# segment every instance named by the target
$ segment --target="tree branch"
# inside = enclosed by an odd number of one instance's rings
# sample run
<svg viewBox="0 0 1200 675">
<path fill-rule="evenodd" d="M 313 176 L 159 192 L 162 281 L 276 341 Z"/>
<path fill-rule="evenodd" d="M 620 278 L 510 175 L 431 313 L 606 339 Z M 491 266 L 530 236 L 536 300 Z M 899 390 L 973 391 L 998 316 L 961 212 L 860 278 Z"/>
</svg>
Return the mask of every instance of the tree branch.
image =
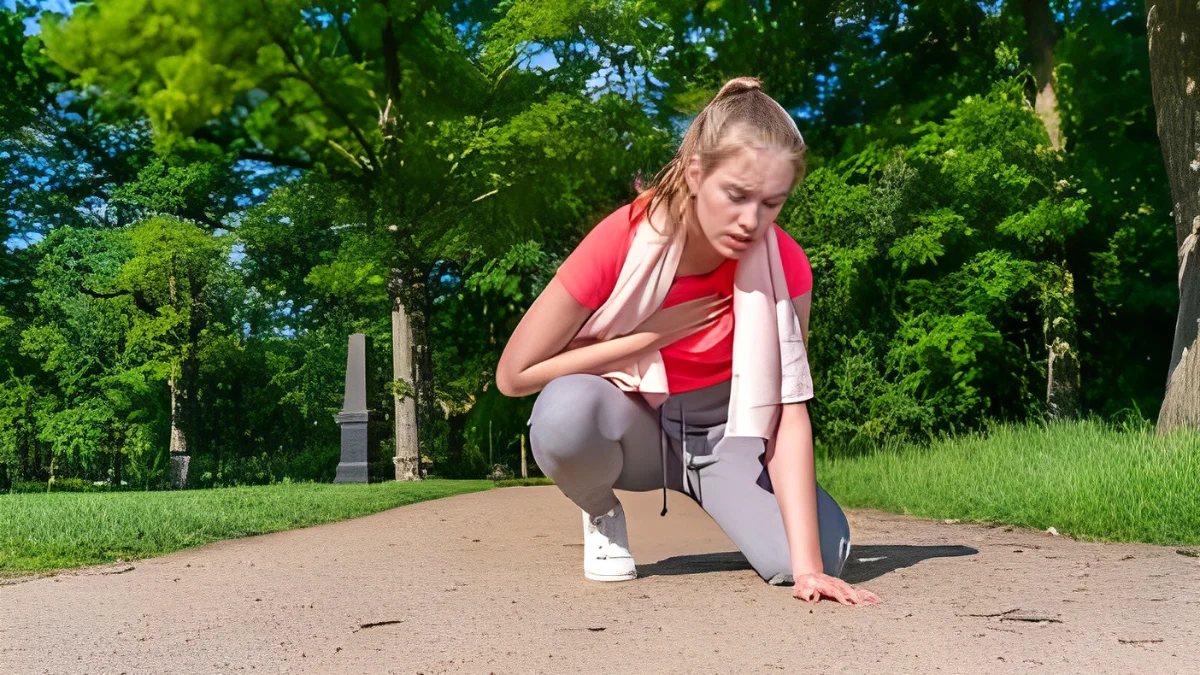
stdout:
<svg viewBox="0 0 1200 675">
<path fill-rule="evenodd" d="M 346 126 L 367 155 L 368 167 L 364 167 L 364 172 L 369 182 L 371 174 L 367 171 L 373 171 L 377 173 L 381 170 L 375 151 L 367 142 L 362 132 L 351 120 L 349 113 L 336 104 L 309 73 L 302 67 L 291 44 L 280 36 L 271 28 L 269 20 L 265 23 L 273 41 L 280 47 L 288 61 L 297 74 L 297 78 L 304 82 L 317 96 L 320 101 Z M 270 10 L 265 5 L 265 0 L 263 0 L 263 9 L 269 16 Z"/>
<path fill-rule="evenodd" d="M 349 32 L 340 12 L 334 11 L 333 16 L 334 22 L 343 41 L 346 45 L 347 49 L 351 56 L 356 62 L 363 63 L 363 53 L 361 49 L 353 39 Z"/>
<path fill-rule="evenodd" d="M 141 293 L 135 292 L 124 291 L 109 293 L 103 293 L 95 291 L 84 286 L 80 286 L 79 290 L 82 294 L 99 299 L 110 299 L 125 296 L 130 296 L 133 300 L 138 309 L 153 316 L 156 312 L 155 307 L 148 303 Z"/>
<path fill-rule="evenodd" d="M 270 152 L 249 150 L 244 150 L 238 153 L 238 159 L 264 162 L 270 164 L 277 166 L 308 170 L 313 168 L 314 164 L 311 160 L 281 156 Z"/>
</svg>

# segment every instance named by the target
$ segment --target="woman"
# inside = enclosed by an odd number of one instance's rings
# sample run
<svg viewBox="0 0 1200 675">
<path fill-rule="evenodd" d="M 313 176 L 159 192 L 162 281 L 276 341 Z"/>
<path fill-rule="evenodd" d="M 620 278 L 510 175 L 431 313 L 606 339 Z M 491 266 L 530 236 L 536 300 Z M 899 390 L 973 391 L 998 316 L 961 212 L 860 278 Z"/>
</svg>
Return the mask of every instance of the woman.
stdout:
<svg viewBox="0 0 1200 675">
<path fill-rule="evenodd" d="M 849 527 L 840 506 L 816 484 L 811 429 L 805 401 L 813 397 L 806 348 L 812 279 L 803 250 L 773 222 L 805 171 L 805 145 L 794 121 L 751 77 L 729 81 L 690 125 L 676 157 L 635 200 L 601 221 L 571 254 L 516 328 L 497 366 L 497 387 L 507 396 L 522 396 L 541 391 L 530 418 L 530 445 L 538 465 L 583 512 L 585 578 L 604 582 L 636 578 L 622 507 L 613 490 L 662 490 L 674 489 L 696 500 L 741 550 L 758 573 L 771 584 L 794 583 L 794 597 L 813 603 L 826 596 L 845 604 L 876 604 L 878 597 L 838 579 L 849 553 Z"/>
</svg>

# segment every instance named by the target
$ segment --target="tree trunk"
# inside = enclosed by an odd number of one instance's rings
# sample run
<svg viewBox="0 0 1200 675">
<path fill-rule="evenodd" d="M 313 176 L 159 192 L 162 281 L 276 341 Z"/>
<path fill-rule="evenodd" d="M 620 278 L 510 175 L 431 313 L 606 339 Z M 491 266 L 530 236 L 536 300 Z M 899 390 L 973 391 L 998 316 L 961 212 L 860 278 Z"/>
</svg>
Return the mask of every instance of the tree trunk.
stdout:
<svg viewBox="0 0 1200 675">
<path fill-rule="evenodd" d="M 186 484 L 187 470 L 190 459 L 187 455 L 186 440 L 178 421 L 178 388 L 176 384 L 176 378 L 174 374 L 169 377 L 170 400 L 170 431 L 169 452 L 172 482 L 175 488 L 182 489 Z"/>
<path fill-rule="evenodd" d="M 120 445 L 114 455 L 113 472 L 113 476 L 111 482 L 112 489 L 119 489 L 123 480 L 123 463 L 124 453 Z M 124 440 L 124 433 L 122 437 Z"/>
<path fill-rule="evenodd" d="M 1057 108 L 1054 72 L 1055 65 L 1053 51 L 1057 38 L 1056 27 L 1047 0 L 1022 0 L 1022 11 L 1031 49 L 1032 69 L 1037 89 L 1035 108 L 1047 131 L 1052 149 L 1058 149 L 1062 147 L 1059 112 Z"/>
<path fill-rule="evenodd" d="M 1080 369 L 1075 350 L 1076 329 L 1073 278 L 1069 271 L 1062 269 L 1052 280 L 1056 287 L 1052 293 L 1046 314 L 1044 333 L 1048 352 L 1047 369 L 1047 408 L 1051 419 L 1076 419 L 1080 417 L 1081 407 L 1079 392 L 1080 384 Z"/>
<path fill-rule="evenodd" d="M 521 433 L 520 440 L 521 466 L 521 475 L 522 479 L 528 479 L 526 451 L 525 435 Z"/>
<path fill-rule="evenodd" d="M 1200 343 L 1198 325 L 1200 321 L 1200 265 L 1197 241 L 1200 236 L 1200 8 L 1194 0 L 1146 0 L 1149 59 L 1152 89 L 1158 124 L 1158 133 L 1171 189 L 1179 265 L 1178 278 L 1180 301 L 1164 400 L 1157 427 L 1160 434 L 1182 426 L 1200 429 Z"/>
<path fill-rule="evenodd" d="M 394 390 L 395 418 L 395 479 L 399 481 L 420 480 L 419 465 L 416 388 L 413 376 L 412 332 L 408 315 L 399 296 L 394 301 L 392 317 L 393 359 L 393 375 L 403 391 Z"/>
<path fill-rule="evenodd" d="M 170 429 L 169 452 L 171 476 L 173 486 L 178 489 L 182 489 L 186 484 L 187 470 L 190 459 L 187 455 L 187 444 L 179 421 L 179 395 L 176 372 L 180 368 L 173 363 L 171 374 L 169 378 L 170 400 Z M 177 292 L 176 287 L 176 279 L 173 269 L 169 276 L 169 289 L 171 306 L 176 307 Z M 172 260 L 172 269 L 175 261 Z"/>
<path fill-rule="evenodd" d="M 1051 288 L 1047 289 L 1048 301 L 1046 305 L 1044 333 L 1047 349 L 1047 408 L 1051 419 L 1075 419 L 1081 415 L 1080 391 L 1080 371 L 1077 353 L 1077 333 L 1075 321 L 1073 279 L 1063 260 L 1061 276 L 1056 273 Z M 1057 28 L 1047 0 L 1022 0 L 1022 12 L 1029 42 L 1032 70 L 1037 90 L 1034 107 L 1047 132 L 1051 148 L 1058 150 L 1063 146 L 1055 87 L 1055 63 L 1053 51 L 1058 38 Z"/>
</svg>

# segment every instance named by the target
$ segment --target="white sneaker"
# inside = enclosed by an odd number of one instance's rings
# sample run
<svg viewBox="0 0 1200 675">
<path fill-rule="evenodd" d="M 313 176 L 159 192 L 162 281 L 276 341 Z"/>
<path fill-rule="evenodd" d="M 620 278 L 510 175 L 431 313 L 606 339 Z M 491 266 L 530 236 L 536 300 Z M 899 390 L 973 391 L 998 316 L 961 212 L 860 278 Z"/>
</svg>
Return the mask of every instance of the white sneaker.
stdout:
<svg viewBox="0 0 1200 675">
<path fill-rule="evenodd" d="M 591 519 L 586 512 L 582 512 L 584 529 L 584 572 L 587 579 L 598 581 L 625 581 L 635 579 L 637 574 L 634 560 L 628 549 L 628 537 L 625 516 L 622 505 L 618 503 L 616 507 L 604 514 Z"/>
</svg>

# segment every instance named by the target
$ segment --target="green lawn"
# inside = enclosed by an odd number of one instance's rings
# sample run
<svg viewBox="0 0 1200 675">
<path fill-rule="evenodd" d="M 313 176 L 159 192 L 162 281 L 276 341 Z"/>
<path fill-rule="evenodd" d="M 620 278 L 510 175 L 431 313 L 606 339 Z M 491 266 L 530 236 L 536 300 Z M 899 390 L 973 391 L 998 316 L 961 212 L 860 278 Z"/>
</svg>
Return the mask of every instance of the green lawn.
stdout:
<svg viewBox="0 0 1200 675">
<path fill-rule="evenodd" d="M 1123 431 L 1095 422 L 998 427 L 986 436 L 972 435 L 935 443 L 929 447 L 884 450 L 861 458 L 819 462 L 817 479 L 845 507 L 870 507 L 925 517 L 1012 524 L 1045 530 L 1053 525 L 1059 533 L 1085 539 L 1183 545 L 1200 545 L 1200 433 L 1179 432 L 1167 437 L 1156 437 L 1152 431 Z"/>
<path fill-rule="evenodd" d="M 336 484 L 299 483 L 203 490 L 144 492 L 24 494 L 0 495 L 0 577 L 19 574 L 155 556 L 219 540 L 273 532 L 347 519 L 417 502 L 493 488 L 492 481 L 428 480 L 414 483 Z"/>
</svg>

